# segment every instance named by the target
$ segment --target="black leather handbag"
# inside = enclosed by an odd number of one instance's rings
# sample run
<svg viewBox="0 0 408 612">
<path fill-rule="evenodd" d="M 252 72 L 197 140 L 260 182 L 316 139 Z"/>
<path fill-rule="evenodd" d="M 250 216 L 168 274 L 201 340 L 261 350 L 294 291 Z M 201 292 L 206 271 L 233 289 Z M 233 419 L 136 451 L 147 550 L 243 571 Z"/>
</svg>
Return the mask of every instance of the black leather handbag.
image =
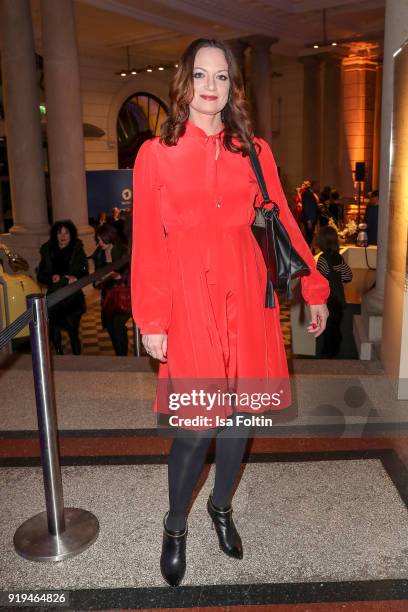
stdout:
<svg viewBox="0 0 408 612">
<path fill-rule="evenodd" d="M 269 197 L 260 162 L 253 143 L 250 150 L 250 161 L 261 190 L 263 201 L 262 206 L 256 208 L 256 217 L 252 225 L 252 230 L 262 252 L 265 261 L 267 272 L 267 282 L 265 302 L 265 308 L 275 308 L 274 288 L 278 294 L 284 294 L 286 299 L 292 299 L 290 280 L 310 274 L 310 268 L 292 245 L 291 239 L 279 218 L 279 207 Z M 264 204 L 272 203 L 275 205 L 270 209 L 265 209 Z"/>
</svg>

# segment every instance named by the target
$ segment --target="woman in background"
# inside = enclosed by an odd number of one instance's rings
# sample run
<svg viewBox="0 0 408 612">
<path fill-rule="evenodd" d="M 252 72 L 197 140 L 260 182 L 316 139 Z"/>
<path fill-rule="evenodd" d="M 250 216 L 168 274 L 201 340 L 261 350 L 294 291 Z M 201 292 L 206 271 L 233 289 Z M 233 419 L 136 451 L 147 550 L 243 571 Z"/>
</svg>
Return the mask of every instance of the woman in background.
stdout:
<svg viewBox="0 0 408 612">
<path fill-rule="evenodd" d="M 103 328 L 107 329 L 116 355 L 125 357 L 128 353 L 128 334 L 126 324 L 132 313 L 113 312 L 104 307 L 105 298 L 110 290 L 119 284 L 129 286 L 129 264 L 126 264 L 119 269 L 109 273 L 93 285 L 101 290 L 101 319 Z M 92 256 L 95 264 L 95 270 L 102 268 L 110 263 L 114 263 L 122 258 L 128 253 L 128 249 L 122 238 L 114 227 L 106 222 L 95 230 L 95 238 L 98 246 Z"/>
<path fill-rule="evenodd" d="M 343 284 L 351 281 L 353 276 L 352 271 L 339 252 L 339 245 L 338 234 L 334 227 L 328 225 L 321 228 L 318 235 L 318 245 L 322 251 L 317 262 L 317 268 L 322 275 L 326 277 L 329 282 L 330 288 L 330 293 L 327 303 L 329 314 L 325 331 L 316 339 L 316 357 L 334 358 L 339 351 L 342 338 L 341 326 L 346 302 Z"/>
<path fill-rule="evenodd" d="M 82 241 L 77 237 L 77 227 L 69 220 L 55 222 L 50 231 L 50 239 L 40 247 L 41 258 L 37 273 L 37 281 L 48 286 L 47 295 L 74 282 L 80 278 L 88 274 L 88 261 L 84 250 Z M 84 293 L 80 289 L 77 293 L 63 300 L 50 309 L 49 316 L 51 341 L 57 354 L 63 354 L 61 331 L 62 328 L 68 332 L 73 354 L 80 355 L 81 347 L 79 336 L 80 319 L 86 308 Z"/>
</svg>

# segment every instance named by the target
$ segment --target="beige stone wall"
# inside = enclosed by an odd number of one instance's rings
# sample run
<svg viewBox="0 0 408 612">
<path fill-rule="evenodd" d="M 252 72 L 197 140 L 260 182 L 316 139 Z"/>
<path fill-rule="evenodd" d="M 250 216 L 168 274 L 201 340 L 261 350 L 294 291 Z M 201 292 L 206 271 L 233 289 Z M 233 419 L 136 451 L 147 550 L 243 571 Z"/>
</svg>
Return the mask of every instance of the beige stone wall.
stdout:
<svg viewBox="0 0 408 612">
<path fill-rule="evenodd" d="M 138 91 L 146 91 L 155 95 L 167 103 L 169 72 L 153 74 L 148 73 L 122 78 L 114 73 L 124 67 L 122 62 L 100 57 L 80 56 L 80 68 L 83 110 L 83 121 L 94 125 L 104 130 L 106 134 L 100 138 L 85 138 L 85 156 L 86 170 L 113 169 L 118 168 L 117 155 L 116 121 L 120 107 L 127 98 Z"/>
</svg>

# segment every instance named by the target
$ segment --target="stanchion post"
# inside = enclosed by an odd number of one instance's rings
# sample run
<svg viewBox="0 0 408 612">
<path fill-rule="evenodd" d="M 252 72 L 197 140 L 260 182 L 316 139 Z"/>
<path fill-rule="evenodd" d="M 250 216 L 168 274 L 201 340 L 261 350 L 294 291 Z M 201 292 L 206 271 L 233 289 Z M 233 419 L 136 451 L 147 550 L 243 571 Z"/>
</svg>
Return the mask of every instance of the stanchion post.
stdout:
<svg viewBox="0 0 408 612">
<path fill-rule="evenodd" d="M 30 295 L 27 299 L 27 307 L 33 309 L 33 318 L 29 325 L 30 331 L 32 361 L 39 433 L 48 524 L 49 533 L 59 536 L 65 529 L 63 491 L 57 435 L 57 420 L 54 385 L 51 368 L 51 359 L 48 335 L 48 322 L 45 297 L 38 295 Z"/>
<path fill-rule="evenodd" d="M 16 531 L 14 537 L 14 545 L 17 552 L 26 559 L 40 561 L 60 561 L 78 554 L 87 548 L 96 540 L 99 530 L 98 520 L 91 512 L 76 508 L 64 508 L 63 491 L 57 433 L 57 418 L 54 386 L 51 367 L 51 359 L 48 332 L 48 323 L 46 299 L 42 294 L 34 294 L 26 297 L 28 308 L 32 308 L 33 317 L 30 323 L 30 333 L 33 370 L 41 455 L 46 506 L 46 511 L 38 514 L 25 521 Z"/>
</svg>

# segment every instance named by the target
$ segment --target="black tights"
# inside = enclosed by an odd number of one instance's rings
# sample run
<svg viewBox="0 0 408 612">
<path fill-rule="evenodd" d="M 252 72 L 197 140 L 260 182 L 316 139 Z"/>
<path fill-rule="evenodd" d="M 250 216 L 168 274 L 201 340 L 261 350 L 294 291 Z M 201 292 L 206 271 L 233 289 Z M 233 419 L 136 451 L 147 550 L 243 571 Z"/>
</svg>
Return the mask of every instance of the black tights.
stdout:
<svg viewBox="0 0 408 612">
<path fill-rule="evenodd" d="M 176 530 L 183 529 L 186 523 L 187 510 L 195 486 L 201 473 L 212 438 L 216 435 L 216 467 L 213 500 L 215 507 L 224 508 L 231 504 L 232 492 L 246 446 L 251 426 L 241 424 L 240 426 L 228 426 L 211 430 L 190 432 L 188 436 L 175 437 L 172 444 L 168 459 L 169 503 L 169 513 L 166 519 L 166 525 L 169 529 Z"/>
</svg>

